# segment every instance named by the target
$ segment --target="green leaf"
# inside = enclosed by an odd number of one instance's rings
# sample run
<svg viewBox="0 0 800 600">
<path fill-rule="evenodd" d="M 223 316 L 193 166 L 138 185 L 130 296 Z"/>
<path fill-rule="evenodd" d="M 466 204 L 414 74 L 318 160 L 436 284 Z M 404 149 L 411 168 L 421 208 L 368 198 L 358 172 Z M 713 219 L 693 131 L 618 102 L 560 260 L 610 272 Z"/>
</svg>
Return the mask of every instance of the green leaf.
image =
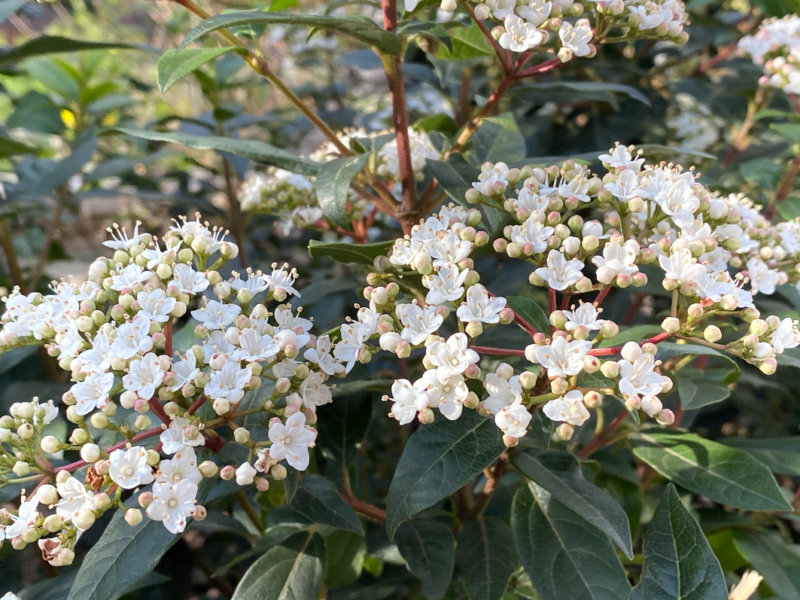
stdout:
<svg viewBox="0 0 800 600">
<path fill-rule="evenodd" d="M 345 228 L 350 226 L 346 216 L 346 203 L 350 184 L 353 177 L 363 169 L 368 158 L 369 154 L 362 154 L 354 156 L 338 158 L 321 164 L 317 173 L 316 192 L 319 203 L 325 216 L 336 225 Z"/>
<path fill-rule="evenodd" d="M 534 484 L 519 488 L 513 499 L 511 521 L 516 549 L 524 568 L 541 600 L 616 600 L 627 598 L 630 592 L 630 587 L 621 564 L 608 538 L 574 512 L 556 500 L 544 489 Z"/>
<path fill-rule="evenodd" d="M 723 401 L 729 397 L 731 392 L 726 383 L 728 377 L 737 372 L 725 367 L 717 368 L 691 369 L 687 368 L 679 370 L 675 374 L 681 406 L 685 410 L 694 410 Z"/>
<path fill-rule="evenodd" d="M 529 298 L 521 296 L 506 296 L 507 305 L 538 331 L 547 334 L 550 332 L 550 323 L 547 314 L 540 304 Z"/>
<path fill-rule="evenodd" d="M 480 474 L 484 468 L 493 463 L 505 449 L 500 432 L 492 420 L 481 416 L 470 410 L 465 410 L 458 420 L 450 421 L 440 418 L 432 424 L 422 426 L 411 435 L 403 450 L 390 485 L 387 500 L 387 532 L 391 538 L 400 523 L 434 504 L 458 489 Z"/>
<path fill-rule="evenodd" d="M 111 130 L 135 137 L 155 141 L 171 142 L 197 149 L 208 149 L 244 157 L 258 162 L 283 168 L 298 173 L 306 175 L 315 175 L 319 166 L 316 162 L 299 157 L 291 153 L 261 141 L 237 139 L 213 136 L 207 136 L 168 132 L 149 131 L 130 128 L 116 128 Z"/>
<path fill-rule="evenodd" d="M 690 433 L 659 432 L 655 433 L 641 433 L 634 438 L 634 455 L 668 479 L 685 488 L 724 504 L 748 510 L 791 510 L 791 507 L 783 496 L 773 476 L 767 467 L 745 451 L 707 440 Z"/>
<path fill-rule="evenodd" d="M 735 447 L 748 452 L 768 467 L 775 473 L 800 476 L 800 436 L 793 437 L 771 438 L 727 438 L 723 440 L 726 445 Z"/>
<path fill-rule="evenodd" d="M 60 108 L 49 96 L 35 91 L 30 91 L 16 101 L 15 110 L 10 114 L 5 124 L 9 128 L 21 127 L 31 131 L 46 133 L 59 134 L 64 131 L 65 126 L 59 112 Z"/>
<path fill-rule="evenodd" d="M 639 587 L 643 598 L 650 600 L 727 600 L 728 595 L 722 570 L 698 523 L 682 504 L 674 486 L 669 484 L 644 537 L 644 561 L 642 578 Z"/>
<path fill-rule="evenodd" d="M 457 26 L 450 29 L 450 36 L 452 40 L 452 44 L 448 46 L 444 45 L 440 47 L 437 53 L 437 58 L 450 61 L 457 60 L 464 60 L 484 57 L 493 55 L 494 51 L 491 45 L 481 31 L 475 24 L 470 27 Z"/>
<path fill-rule="evenodd" d="M 319 536 L 310 531 L 296 534 L 280 545 L 272 547 L 251 565 L 236 588 L 232 600 L 304 600 L 318 598 L 324 575 L 324 544 Z"/>
<path fill-rule="evenodd" d="M 673 159 L 677 157 L 686 156 L 715 159 L 715 155 L 698 150 L 684 147 L 674 146 L 670 146 L 655 144 L 642 144 L 636 148 L 641 149 L 647 157 L 649 162 L 655 162 L 655 158 L 666 159 Z"/>
<path fill-rule="evenodd" d="M 544 91 L 550 92 L 562 90 L 568 91 L 575 100 L 581 99 L 582 95 L 589 95 L 590 98 L 595 98 L 598 92 L 614 92 L 621 93 L 631 98 L 648 106 L 652 105 L 647 97 L 634 87 L 610 82 L 596 81 L 555 81 L 551 82 L 536 82 L 524 86 L 525 90 Z M 617 104 L 613 100 L 613 95 L 609 95 L 612 103 Z"/>
<path fill-rule="evenodd" d="M 737 550 L 747 562 L 763 576 L 766 582 L 773 590 L 781 600 L 800 600 L 800 546 L 788 543 L 775 533 L 762 530 L 735 529 L 733 535 L 734 544 Z"/>
<path fill-rule="evenodd" d="M 481 517 L 477 520 L 465 523 L 459 532 L 456 559 L 457 565 L 470 597 L 474 600 L 498 600 L 504 595 L 510 575 L 516 570 L 519 561 L 514 550 L 514 543 L 511 528 L 502 519 L 494 517 Z"/>
<path fill-rule="evenodd" d="M 363 533 L 361 522 L 355 512 L 341 497 L 335 485 L 329 480 L 319 475 L 307 474 L 302 479 L 301 483 L 296 490 L 290 505 L 298 512 L 312 521 L 318 523 L 357 533 Z"/>
<path fill-rule="evenodd" d="M 321 15 L 297 14 L 251 11 L 253 12 L 235 12 L 214 16 L 205 20 L 187 33 L 186 37 L 178 47 L 181 48 L 213 31 L 236 26 L 251 25 L 276 25 L 307 26 L 317 29 L 328 29 L 340 32 L 366 43 L 386 54 L 399 54 L 402 48 L 399 38 L 391 32 L 386 31 L 370 19 L 358 17 L 334 17 Z"/>
<path fill-rule="evenodd" d="M 386 255 L 394 245 L 394 241 L 379 242 L 364 244 L 353 244 L 341 242 L 326 243 L 315 240 L 310 240 L 308 247 L 309 253 L 314 259 L 327 256 L 340 263 L 354 263 L 372 266 L 374 260 L 377 256 Z"/>
<path fill-rule="evenodd" d="M 346 386 L 350 383 L 360 384 L 364 386 L 382 382 L 381 380 L 368 379 L 358 381 L 339 384 L 333 390 L 335 401 L 317 408 L 318 440 L 316 444 L 316 455 L 333 462 L 338 471 L 342 469 L 354 458 L 358 446 L 365 436 L 372 414 L 372 402 L 370 396 L 356 390 L 348 392 Z M 386 391 L 390 388 L 392 380 L 383 380 Z"/>
<path fill-rule="evenodd" d="M 67 38 L 59 36 L 42 36 L 31 40 L 21 45 L 0 50 L 0 66 L 7 64 L 14 64 L 28 58 L 50 54 L 103 49 L 145 49 L 146 46 L 136 44 L 112 42 L 94 42 Z"/>
<path fill-rule="evenodd" d="M 337 531 L 324 538 L 326 552 L 325 569 L 325 582 L 328 587 L 338 587 L 351 584 L 357 580 L 361 575 L 366 557 L 366 540 L 363 535 L 345 531 Z"/>
<path fill-rule="evenodd" d="M 471 181 L 477 178 L 477 172 L 474 166 L 467 163 L 460 154 L 455 154 L 444 160 L 427 159 L 426 164 L 429 171 L 449 197 L 455 202 L 463 206 L 468 206 L 465 198 L 467 190 L 472 189 Z"/>
<path fill-rule="evenodd" d="M 212 48 L 186 48 L 170 50 L 160 56 L 157 63 L 158 83 L 161 93 L 165 92 L 179 80 L 204 64 L 228 52 L 241 50 L 232 46 Z"/>
<path fill-rule="evenodd" d="M 27 154 L 36 153 L 37 149 L 34 147 L 14 139 L 5 135 L 0 134 L 0 158 L 5 158 L 20 154 Z"/>
<path fill-rule="evenodd" d="M 516 454 L 512 462 L 523 474 L 549 493 L 556 499 L 606 535 L 631 559 L 633 554 L 629 521 L 623 509 L 609 493 L 584 479 L 581 473 L 579 463 L 567 452 L 545 451 L 535 456 L 528 454 Z"/>
<path fill-rule="evenodd" d="M 413 519 L 403 523 L 398 527 L 396 537 L 397 546 L 409 569 L 421 582 L 422 591 L 429 600 L 437 600 L 444 595 L 450 584 L 454 564 L 455 550 L 455 540 L 451 531 L 445 524 L 431 519 Z"/>
<path fill-rule="evenodd" d="M 769 126 L 770 129 L 786 140 L 791 143 L 800 143 L 800 124 L 788 123 L 782 122 L 784 123 L 771 123 Z"/>
<path fill-rule="evenodd" d="M 792 194 L 776 203 L 777 204 L 778 212 L 783 219 L 787 221 L 793 220 L 800 217 L 800 195 L 796 194 Z"/>
<path fill-rule="evenodd" d="M 525 140 L 510 112 L 496 117 L 485 118 L 472 136 L 472 148 L 468 154 L 468 160 L 472 163 L 478 165 L 486 161 L 496 162 L 500 161 L 511 162 L 526 156 L 526 149 Z"/>
<path fill-rule="evenodd" d="M 145 574 L 155 567 L 163 555 L 177 540 L 179 536 L 168 531 L 161 522 L 145 518 L 139 525 L 132 527 L 125 522 L 123 512 L 117 511 L 100 538 L 89 551 L 83 561 L 72 585 L 67 600 L 114 600 L 126 592 L 126 588 L 136 582 Z"/>
</svg>

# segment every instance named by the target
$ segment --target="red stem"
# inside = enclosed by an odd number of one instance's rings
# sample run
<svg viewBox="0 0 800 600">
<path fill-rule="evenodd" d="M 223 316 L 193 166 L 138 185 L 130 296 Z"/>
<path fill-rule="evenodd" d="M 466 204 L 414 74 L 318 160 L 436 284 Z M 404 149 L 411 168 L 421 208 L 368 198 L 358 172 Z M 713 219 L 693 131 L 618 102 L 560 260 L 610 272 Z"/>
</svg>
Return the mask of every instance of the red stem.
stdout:
<svg viewBox="0 0 800 600">
<path fill-rule="evenodd" d="M 471 348 L 480 354 L 502 356 L 525 356 L 525 352 L 524 350 L 489 347 L 473 345 Z"/>
<path fill-rule="evenodd" d="M 201 395 L 189 408 L 186 413 L 191 415 L 195 413 L 206 401 L 205 397 Z"/>
<path fill-rule="evenodd" d="M 619 354 L 623 347 L 622 345 L 618 346 L 605 348 L 596 348 L 589 351 L 588 354 L 592 356 L 602 356 Z M 640 346 L 649 343 L 657 344 L 671 337 L 673 334 L 666 332 L 662 332 L 639 343 Z"/>
<path fill-rule="evenodd" d="M 553 58 L 516 74 L 515 78 L 520 79 L 547 72 L 548 72 L 558 67 L 563 64 L 561 60 L 557 58 Z"/>
<path fill-rule="evenodd" d="M 160 434 L 164 430 L 160 427 L 156 427 L 135 435 L 131 440 L 123 440 L 105 449 L 104 452 L 108 454 L 127 445 L 129 443 L 137 442 Z M 85 460 L 79 460 L 69 464 L 57 467 L 53 469 L 53 473 L 57 473 L 61 471 L 73 471 L 88 464 Z"/>
<path fill-rule="evenodd" d="M 594 304 L 598 307 L 600 306 L 610 292 L 613 286 L 607 286 L 601 290 L 600 290 L 597 296 L 594 301 Z"/>
</svg>

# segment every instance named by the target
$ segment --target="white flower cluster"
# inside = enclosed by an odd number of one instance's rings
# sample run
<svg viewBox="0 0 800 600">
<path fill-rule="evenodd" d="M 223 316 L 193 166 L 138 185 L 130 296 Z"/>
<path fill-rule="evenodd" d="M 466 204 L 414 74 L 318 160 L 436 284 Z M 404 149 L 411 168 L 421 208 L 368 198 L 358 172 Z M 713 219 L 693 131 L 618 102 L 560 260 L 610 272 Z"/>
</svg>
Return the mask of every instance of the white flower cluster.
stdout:
<svg viewBox="0 0 800 600">
<path fill-rule="evenodd" d="M 136 230 L 130 238 L 123 228 L 112 230 L 113 258 L 99 258 L 90 266 L 88 282 L 79 285 L 64 281 L 54 286 L 52 295 L 11 293 L 1 320 L 0 351 L 28 344 L 43 344 L 74 382 L 63 398 L 66 418 L 75 425 L 66 441 L 44 434 L 44 427 L 60 414 L 54 402 L 18 402 L 0 420 L 0 482 L 16 477 L 40 482 L 36 492 L 23 499 L 18 512 L 0 511 L 0 541 L 8 539 L 16 549 L 36 540 L 51 565 L 70 564 L 75 540 L 107 509 L 121 505 L 119 490 L 139 490 L 138 501 L 148 518 L 161 521 L 170 532 L 182 532 L 191 517 L 202 518 L 205 510 L 197 502 L 201 479 L 217 476 L 266 489 L 269 477 L 286 477 L 281 461 L 298 470 L 306 470 L 315 437 L 316 408 L 333 400 L 326 381 L 332 375 L 346 375 L 360 357 L 364 341 L 377 331 L 378 315 L 372 308 L 360 308 L 357 320 L 342 324 L 336 345 L 327 335 L 317 338 L 309 333 L 313 323 L 292 309 L 286 298 L 299 295 L 295 287 L 296 271 L 274 264 L 270 273 L 254 271 L 224 279 L 216 269 L 238 254 L 237 246 L 225 240 L 225 233 L 197 219 L 176 221 L 162 240 Z M 221 439 L 213 428 L 226 426 L 239 416 L 262 415 L 266 432 L 257 440 L 246 427 L 235 428 L 234 440 L 249 449 L 250 461 L 236 465 L 219 465 L 210 459 L 199 463 L 198 453 L 215 449 Z M 118 433 L 123 441 L 103 450 L 95 442 L 96 430 Z M 52 466 L 53 454 L 78 450 L 81 460 L 68 465 Z M 133 525 L 142 520 L 140 509 L 127 508 L 126 519 Z M 154 449 L 140 443 L 158 435 L 159 444 Z M 179 327 L 185 332 L 178 339 L 172 332 Z M 162 423 L 152 427 L 153 415 Z"/>
<path fill-rule="evenodd" d="M 640 410 L 666 424 L 675 418 L 660 399 L 674 387 L 657 356 L 659 341 L 683 339 L 743 358 L 768 374 L 775 372 L 777 354 L 800 345 L 797 322 L 772 316 L 761 320 L 752 300 L 755 294 L 772 294 L 778 285 L 800 280 L 800 221 L 784 222 L 773 227 L 746 198 L 717 195 L 699 184 L 694 173 L 668 164 L 650 165 L 620 145 L 599 158 L 609 170 L 603 178 L 572 162 L 546 168 L 513 169 L 502 163 L 486 163 L 465 199 L 505 210 L 513 220 L 496 240 L 476 227 L 482 219 L 478 210 L 449 206 L 415 226 L 409 235 L 396 241 L 390 255 L 375 262 L 376 272 L 370 274 L 365 295 L 380 313 L 379 346 L 403 359 L 416 348 L 424 348 L 424 373 L 418 380 L 398 379 L 391 389 L 391 415 L 401 423 L 433 420 L 435 408 L 447 419 L 457 419 L 465 406 L 493 416 L 509 446 L 525 435 L 536 405 L 552 420 L 563 423 L 556 432 L 563 440 L 571 436 L 573 426 L 583 425 L 605 394 L 620 397 L 629 410 Z M 482 284 L 471 254 L 491 242 L 494 250 L 531 264 L 530 284 L 548 291 L 550 329 L 540 332 Z M 609 347 L 620 331 L 618 323 L 600 318 L 602 300 L 614 289 L 645 286 L 648 274 L 658 273 L 664 288 L 672 294 L 672 309 L 659 334 L 647 340 Z M 514 321 L 533 338 L 526 348 L 489 348 L 476 340 L 487 327 L 508 325 Z M 483 375 L 480 355 L 524 357 L 525 362 L 515 368 L 504 363 Z M 420 276 L 424 290 L 405 284 L 409 269 Z M 414 294 L 409 302 L 397 297 L 402 288 Z M 470 380 L 479 380 L 485 393 L 478 393 Z M 448 325 L 448 316 L 455 313 L 455 324 Z"/>
<path fill-rule="evenodd" d="M 278 228 L 282 235 L 287 235 L 292 228 L 311 226 L 324 216 L 317 202 L 313 181 L 305 176 L 276 168 L 268 168 L 266 173 L 250 172 L 242 184 L 239 195 L 242 210 L 247 212 L 271 214 L 279 217 Z"/>
<path fill-rule="evenodd" d="M 743 37 L 738 44 L 738 48 L 741 53 L 750 56 L 753 62 L 764 69 L 765 75 L 761 81 L 762 85 L 766 85 L 780 89 L 789 94 L 800 94 L 800 16 L 792 14 L 779 18 L 769 19 L 763 22 L 756 33 Z"/>
<path fill-rule="evenodd" d="M 671 106 L 668 112 L 666 124 L 682 147 L 690 150 L 705 151 L 712 147 L 720 139 L 720 132 L 724 126 L 724 121 L 714 113 L 709 106 L 698 101 L 693 95 L 678 92 L 675 96 L 675 105 Z"/>
</svg>

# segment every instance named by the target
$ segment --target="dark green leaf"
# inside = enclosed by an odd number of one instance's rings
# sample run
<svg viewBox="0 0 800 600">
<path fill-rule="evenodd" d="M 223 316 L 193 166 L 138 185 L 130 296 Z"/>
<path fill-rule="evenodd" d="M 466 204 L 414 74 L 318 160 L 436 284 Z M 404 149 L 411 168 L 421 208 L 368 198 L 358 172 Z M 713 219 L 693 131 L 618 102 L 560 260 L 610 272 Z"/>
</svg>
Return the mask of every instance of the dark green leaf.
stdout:
<svg viewBox="0 0 800 600">
<path fill-rule="evenodd" d="M 568 452 L 540 452 L 536 457 L 530 454 L 515 454 L 513 463 L 522 473 L 548 492 L 556 499 L 606 535 L 631 559 L 633 553 L 629 521 L 624 511 L 613 497 L 606 491 L 585 480 L 580 471 L 580 466 Z"/>
<path fill-rule="evenodd" d="M 250 566 L 235 590 L 232 600 L 305 600 L 317 598 L 323 581 L 324 569 L 324 546 L 321 538 L 312 532 L 303 532 L 293 536 L 280 545 L 271 548 Z"/>
<path fill-rule="evenodd" d="M 643 598 L 650 600 L 726 600 L 728 595 L 721 567 L 696 520 L 683 506 L 674 487 L 669 484 L 644 537 L 644 561 L 642 579 L 639 585 Z"/>
<path fill-rule="evenodd" d="M 358 533 L 363 533 L 361 521 L 353 510 L 341 497 L 334 484 L 322 476 L 307 473 L 303 478 L 292 499 L 291 506 L 298 512 L 314 522 Z"/>
<path fill-rule="evenodd" d="M 656 432 L 639 434 L 633 439 L 635 456 L 649 465 L 666 478 L 685 488 L 727 505 L 750 510 L 791 510 L 790 506 L 783 496 L 773 476 L 767 467 L 745 451 L 720 444 L 690 433 Z"/>
<path fill-rule="evenodd" d="M 31 40 L 21 45 L 0 50 L 0 65 L 13 64 L 28 58 L 50 54 L 101 49 L 145 49 L 143 45 L 114 42 L 95 42 L 71 39 L 58 36 L 43 36 Z"/>
<path fill-rule="evenodd" d="M 769 126 L 770 129 L 791 143 L 800 143 L 800 124 L 788 123 L 782 122 L 784 123 L 771 123 Z"/>
<path fill-rule="evenodd" d="M 494 51 L 491 45 L 481 31 L 475 24 L 468 28 L 462 26 L 450 28 L 450 36 L 452 40 L 452 44 L 448 46 L 442 44 L 437 54 L 437 58 L 444 60 L 463 60 L 477 58 L 494 55 Z"/>
<path fill-rule="evenodd" d="M 226 152 L 266 164 L 280 167 L 298 173 L 306 175 L 315 175 L 319 164 L 313 161 L 299 157 L 291 153 L 261 141 L 235 139 L 222 137 L 194 135 L 179 133 L 150 131 L 128 128 L 117 128 L 113 130 L 124 134 L 148 140 L 170 142 L 198 149 L 209 149 L 221 152 Z"/>
<path fill-rule="evenodd" d="M 310 240 L 308 247 L 309 253 L 313 258 L 317 258 L 325 256 L 329 257 L 338 262 L 345 263 L 357 263 L 371 266 L 376 256 L 385 255 L 391 250 L 394 241 L 379 242 L 364 244 L 353 244 L 341 242 L 326 243 L 315 240 Z"/>
<path fill-rule="evenodd" d="M 358 446 L 365 436 L 372 414 L 372 404 L 370 396 L 356 391 L 340 392 L 339 388 L 349 385 L 345 383 L 337 385 L 333 390 L 335 401 L 318 408 L 317 428 L 319 433 L 316 448 L 317 455 L 331 461 L 341 471 L 354 457 Z M 377 382 L 375 380 L 367 379 L 351 383 L 369 385 Z M 384 389 L 388 390 L 391 385 L 391 380 L 384 380 Z"/>
<path fill-rule="evenodd" d="M 510 162 L 517 161 L 525 157 L 526 153 L 525 141 L 512 115 L 506 114 L 494 117 L 490 117 L 483 120 L 472 137 L 472 148 L 468 155 L 468 159 L 471 163 L 479 165 L 485 161 L 497 162 L 501 161 Z"/>
<path fill-rule="evenodd" d="M 491 419 L 482 417 L 473 411 L 465 410 L 458 420 L 450 421 L 440 418 L 432 424 L 423 426 L 411 435 L 403 450 L 391 483 L 387 499 L 387 532 L 392 536 L 400 523 L 432 505 L 464 485 L 481 473 L 484 468 L 493 463 L 505 449 L 500 432 Z"/>
<path fill-rule="evenodd" d="M 427 168 L 445 192 L 452 200 L 461 205 L 468 206 L 465 197 L 467 191 L 472 187 L 471 181 L 477 179 L 477 172 L 474 166 L 468 164 L 460 154 L 456 154 L 443 161 L 430 159 L 426 161 Z"/>
<path fill-rule="evenodd" d="M 0 134 L 0 158 L 4 158 L 20 154 L 36 153 L 36 148 L 7 136 Z"/>
<path fill-rule="evenodd" d="M 685 368 L 680 370 L 675 373 L 681 405 L 684 410 L 693 410 L 721 402 L 729 397 L 731 392 L 724 380 L 732 373 L 730 369 L 724 368 L 705 368 L 701 370 Z"/>
<path fill-rule="evenodd" d="M 470 597 L 474 600 L 496 600 L 501 598 L 506 589 L 509 577 L 515 571 L 519 561 L 514 551 L 512 530 L 507 523 L 496 517 L 482 517 L 475 521 L 471 521 L 464 524 L 458 535 L 456 562 Z"/>
<path fill-rule="evenodd" d="M 737 550 L 747 562 L 763 576 L 766 582 L 773 590 L 781 600 L 800 600 L 800 546 L 788 543 L 775 533 L 762 530 L 754 530 L 736 529 L 733 534 L 734 544 Z"/>
<path fill-rule="evenodd" d="M 770 468 L 775 473 L 800 476 L 800 437 L 767 438 L 756 439 L 750 438 L 727 438 L 723 440 L 725 444 L 747 451 Z"/>
<path fill-rule="evenodd" d="M 59 112 L 60 108 L 47 95 L 34 91 L 29 91 L 17 101 L 15 109 L 8 118 L 5 125 L 10 128 L 20 127 L 32 131 L 47 133 L 58 134 L 64 131 L 65 126 Z"/>
<path fill-rule="evenodd" d="M 334 30 L 364 42 L 387 54 L 399 54 L 402 48 L 399 38 L 391 32 L 386 31 L 369 19 L 356 17 L 333 17 L 322 15 L 296 14 L 273 12 L 235 12 L 214 16 L 205 20 L 193 29 L 189 31 L 179 48 L 183 47 L 215 30 L 244 25 L 275 25 L 308 26 L 312 28 Z"/>
<path fill-rule="evenodd" d="M 319 203 L 325 216 L 335 224 L 341 227 L 350 227 L 346 215 L 346 203 L 351 181 L 355 175 L 363 169 L 369 155 L 364 153 L 356 156 L 338 158 L 321 164 L 317 173 L 316 192 Z"/>
<path fill-rule="evenodd" d="M 514 497 L 512 508 L 511 523 L 516 549 L 524 568 L 541 600 L 618 600 L 629 597 L 630 588 L 622 566 L 607 537 L 574 512 L 556 500 L 544 489 L 534 484 L 520 487 Z"/>
<path fill-rule="evenodd" d="M 521 296 L 506 296 L 507 305 L 538 331 L 542 333 L 548 334 L 550 330 L 550 324 L 547 314 L 540 304 L 529 298 Z"/>
<path fill-rule="evenodd" d="M 554 81 L 552 82 L 538 82 L 526 85 L 525 87 L 537 91 L 545 90 L 549 92 L 553 91 L 557 91 L 562 89 L 568 91 L 575 100 L 583 100 L 582 95 L 587 94 L 592 98 L 599 92 L 614 92 L 621 93 L 637 101 L 649 106 L 650 102 L 647 97 L 634 87 L 610 82 L 598 81 Z M 613 95 L 609 96 L 613 101 Z"/>
<path fill-rule="evenodd" d="M 396 540 L 400 553 L 406 561 L 410 570 L 421 582 L 422 591 L 429 600 L 437 600 L 442 597 L 449 587 L 453 570 L 455 551 L 455 540 L 451 531 L 446 525 L 431 519 L 412 519 L 401 524 L 397 529 Z"/>
<path fill-rule="evenodd" d="M 656 159 L 675 159 L 676 157 L 687 156 L 702 158 L 706 158 L 715 159 L 715 155 L 698 150 L 684 147 L 674 146 L 670 146 L 655 144 L 644 144 L 636 147 L 643 151 L 649 162 L 656 162 Z"/>
<path fill-rule="evenodd" d="M 362 572 L 366 556 L 366 540 L 363 535 L 345 531 L 337 531 L 324 538 L 326 552 L 325 569 L 325 582 L 328 587 L 338 587 L 351 584 L 359 578 Z"/>
<path fill-rule="evenodd" d="M 204 64 L 226 53 L 237 50 L 237 48 L 230 46 L 211 48 L 186 48 L 170 50 L 161 55 L 157 62 L 158 84 L 162 94 L 179 80 Z"/>
</svg>

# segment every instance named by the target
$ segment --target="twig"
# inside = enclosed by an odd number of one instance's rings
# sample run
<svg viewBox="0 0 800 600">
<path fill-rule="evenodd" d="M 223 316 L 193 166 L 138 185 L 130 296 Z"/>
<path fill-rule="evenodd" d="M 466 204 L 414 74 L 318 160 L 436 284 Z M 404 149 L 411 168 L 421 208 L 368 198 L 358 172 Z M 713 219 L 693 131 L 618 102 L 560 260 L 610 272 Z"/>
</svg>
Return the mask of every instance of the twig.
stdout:
<svg viewBox="0 0 800 600">
<path fill-rule="evenodd" d="M 588 458 L 596 451 L 605 445 L 608 437 L 612 433 L 624 422 L 628 415 L 627 411 L 623 409 L 604 429 L 597 434 L 584 446 L 576 454 L 582 458 Z"/>
</svg>

